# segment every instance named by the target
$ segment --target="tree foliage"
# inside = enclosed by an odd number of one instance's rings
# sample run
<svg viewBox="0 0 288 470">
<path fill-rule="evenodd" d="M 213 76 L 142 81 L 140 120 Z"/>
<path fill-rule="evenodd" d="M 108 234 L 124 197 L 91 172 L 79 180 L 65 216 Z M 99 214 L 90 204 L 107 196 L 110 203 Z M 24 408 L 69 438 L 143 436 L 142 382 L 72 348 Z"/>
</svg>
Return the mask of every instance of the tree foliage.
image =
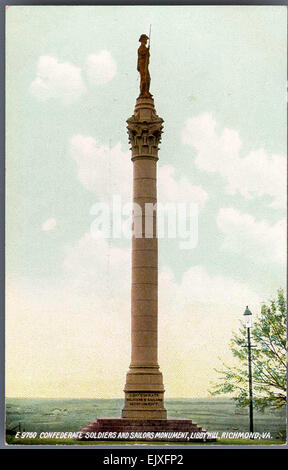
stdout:
<svg viewBox="0 0 288 470">
<path fill-rule="evenodd" d="M 271 301 L 268 305 L 264 304 L 261 309 L 261 313 L 251 328 L 251 343 L 253 347 L 251 351 L 252 363 L 253 391 L 253 403 L 259 409 L 264 409 L 269 406 L 276 408 L 280 408 L 286 404 L 286 392 L 287 356 L 286 358 L 287 318 L 286 313 L 287 307 L 287 303 L 284 297 L 283 289 L 279 289 L 277 299 Z M 210 393 L 213 395 L 231 394 L 233 398 L 239 406 L 243 407 L 249 405 L 248 375 L 247 331 L 243 323 L 238 333 L 234 333 L 230 344 L 232 353 L 238 360 L 238 366 L 228 366 L 223 363 L 223 369 L 217 370 L 220 380 L 213 388 Z"/>
</svg>

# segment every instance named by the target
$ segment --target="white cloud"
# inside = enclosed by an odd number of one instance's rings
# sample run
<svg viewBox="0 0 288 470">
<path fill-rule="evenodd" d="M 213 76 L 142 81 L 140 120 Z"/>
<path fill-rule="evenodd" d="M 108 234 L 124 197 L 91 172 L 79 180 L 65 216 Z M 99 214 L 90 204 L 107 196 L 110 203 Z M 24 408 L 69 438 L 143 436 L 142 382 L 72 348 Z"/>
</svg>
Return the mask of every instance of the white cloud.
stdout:
<svg viewBox="0 0 288 470">
<path fill-rule="evenodd" d="M 122 151 L 120 143 L 111 148 L 105 145 L 100 144 L 93 137 L 82 135 L 74 135 L 70 141 L 70 149 L 72 157 L 77 162 L 78 179 L 89 191 L 94 191 L 102 200 L 114 194 L 120 194 L 124 199 L 130 198 L 132 184 L 132 167 L 130 151 Z"/>
<path fill-rule="evenodd" d="M 201 266 L 193 266 L 184 273 L 181 281 L 177 283 L 172 272 L 167 269 L 162 271 L 159 276 L 159 349 L 160 363 L 163 373 L 167 396 L 178 397 L 176 396 L 199 397 L 206 396 L 211 381 L 217 381 L 218 377 L 214 370 L 219 364 L 217 357 L 227 363 L 234 363 L 228 347 L 233 331 L 238 330 L 245 305 L 248 304 L 254 315 L 260 312 L 260 300 L 264 299 L 246 284 L 224 276 L 211 275 Z"/>
<path fill-rule="evenodd" d="M 55 229 L 57 223 L 55 218 L 48 218 L 42 225 L 42 230 L 45 231 L 49 231 Z"/>
<path fill-rule="evenodd" d="M 158 174 L 158 196 L 159 202 L 165 203 L 166 202 L 190 202 L 197 203 L 201 206 L 205 206 L 204 205 L 208 199 L 208 195 L 206 191 L 200 186 L 192 185 L 186 176 L 181 176 L 178 178 L 176 178 L 175 173 L 175 168 L 171 165 L 159 165 Z"/>
<path fill-rule="evenodd" d="M 19 282 L 7 282 L 7 369 L 8 395 L 56 397 L 107 397 L 120 396 L 129 364 L 130 328 L 130 250 L 120 249 L 110 246 L 109 241 L 102 238 L 95 239 L 86 233 L 81 239 L 67 247 L 64 256 L 62 278 L 50 282 L 38 280 Z"/>
<path fill-rule="evenodd" d="M 50 56 L 40 56 L 37 67 L 36 76 L 30 86 L 30 90 L 31 94 L 41 101 L 45 101 L 52 98 L 57 98 L 64 104 L 69 104 L 79 99 L 86 91 L 86 87 L 82 75 L 82 69 L 68 62 L 59 62 L 57 58 Z M 86 71 L 88 79 L 91 84 L 99 85 L 105 83 L 113 78 L 116 73 L 117 67 L 116 63 L 109 51 L 103 50 L 96 54 L 91 54 L 87 57 L 86 64 Z"/>
<path fill-rule="evenodd" d="M 115 76 L 117 68 L 117 65 L 110 52 L 106 50 L 102 50 L 97 54 L 90 54 L 87 58 L 86 64 L 87 72 L 87 76 L 89 80 L 92 84 L 96 84 L 98 85 L 103 84 L 111 80 Z"/>
<path fill-rule="evenodd" d="M 189 145 L 196 150 L 195 163 L 196 167 L 207 172 L 217 173 L 222 176 L 226 185 L 225 189 L 227 193 L 234 194 L 238 192 L 245 198 L 258 197 L 267 195 L 271 197 L 271 207 L 279 207 L 286 206 L 286 158 L 282 155 L 270 155 L 263 149 L 259 149 L 251 151 L 244 157 L 240 157 L 240 152 L 242 143 L 238 132 L 229 128 L 225 128 L 221 131 L 217 129 L 217 124 L 213 117 L 210 113 L 204 113 L 196 117 L 190 118 L 186 121 L 181 135 L 183 143 Z"/>
<path fill-rule="evenodd" d="M 66 248 L 65 257 L 63 264 L 66 275 L 66 282 L 74 282 L 74 288 L 85 294 L 95 292 L 98 298 L 116 298 L 129 297 L 131 277 L 131 249 L 116 247 L 103 237 L 94 238 L 90 233 L 86 233 L 80 240 Z M 259 297 L 245 284 L 223 276 L 209 274 L 203 266 L 191 266 L 185 273 L 183 273 L 181 281 L 177 282 L 172 271 L 165 266 L 159 274 L 159 288 L 162 305 L 166 310 L 171 303 L 181 306 L 185 304 L 211 304 L 220 306 L 227 305 L 240 305 L 248 299 L 253 303 L 259 302 Z M 107 296 L 107 288 L 110 292 Z"/>
<path fill-rule="evenodd" d="M 130 151 L 123 151 L 120 142 L 111 148 L 105 145 L 100 144 L 93 137 L 82 135 L 74 135 L 70 141 L 70 150 L 72 157 L 77 163 L 78 178 L 85 187 L 90 190 L 95 192 L 101 199 L 106 199 L 115 194 L 121 195 L 123 201 L 130 201 L 132 197 L 132 188 L 133 168 Z M 158 169 L 158 196 L 159 202 L 186 202 L 197 203 L 202 207 L 209 197 L 206 191 L 199 186 L 195 186 L 184 176 L 176 177 L 173 165 L 160 165 Z"/>
<path fill-rule="evenodd" d="M 58 59 L 51 56 L 41 56 L 38 63 L 36 77 L 30 85 L 30 93 L 42 102 L 51 98 L 57 98 L 65 104 L 68 104 L 80 98 L 84 93 L 86 89 L 82 77 L 82 73 L 80 68 L 68 62 L 59 62 Z"/>
<path fill-rule="evenodd" d="M 99 233 L 97 238 L 92 236 L 90 233 L 86 233 L 78 242 L 66 248 L 65 258 L 63 266 L 66 274 L 66 280 L 73 284 L 73 290 L 77 289 L 78 293 L 90 295 L 91 292 L 96 292 L 97 297 L 102 298 L 115 298 L 119 297 L 119 293 L 126 289 L 127 293 L 129 292 L 130 280 L 130 260 L 131 252 L 130 248 L 123 249 L 113 246 Z"/>
<path fill-rule="evenodd" d="M 197 265 L 189 268 L 183 275 L 180 283 L 177 283 L 171 270 L 164 267 L 159 276 L 159 290 L 161 302 L 166 309 L 170 303 L 175 305 L 172 309 L 177 305 L 181 306 L 180 310 L 186 306 L 191 305 L 205 306 L 206 313 L 212 313 L 213 309 L 217 304 L 218 307 L 238 306 L 244 304 L 249 298 L 251 304 L 256 304 L 260 301 L 259 296 L 244 283 L 239 282 L 227 277 L 219 275 L 212 275 L 207 272 L 203 266 Z"/>
<path fill-rule="evenodd" d="M 273 225 L 269 224 L 266 220 L 256 221 L 254 217 L 248 214 L 244 214 L 232 208 L 220 208 L 217 218 L 217 224 L 224 237 L 223 244 L 223 248 L 239 253 L 244 254 L 253 259 L 257 259 L 266 264 L 267 260 L 278 263 L 284 263 L 286 258 L 286 224 L 284 218 Z"/>
</svg>

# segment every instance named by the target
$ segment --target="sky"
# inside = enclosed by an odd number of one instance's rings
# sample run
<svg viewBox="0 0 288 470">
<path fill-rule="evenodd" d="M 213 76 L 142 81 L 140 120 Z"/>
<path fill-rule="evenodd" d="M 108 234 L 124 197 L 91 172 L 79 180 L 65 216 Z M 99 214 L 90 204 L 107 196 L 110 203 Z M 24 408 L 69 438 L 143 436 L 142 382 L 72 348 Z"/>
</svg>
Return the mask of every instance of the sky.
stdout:
<svg viewBox="0 0 288 470">
<path fill-rule="evenodd" d="M 95 238 L 91 233 L 95 204 L 110 202 L 114 194 L 128 202 L 132 189 L 132 167 L 125 120 L 132 115 L 139 90 L 139 80 L 136 67 L 139 36 L 152 26 L 150 67 L 151 89 L 158 115 L 165 119 L 158 165 L 158 196 L 162 202 L 190 202 L 198 206 L 198 242 L 193 249 L 181 249 L 178 239 L 159 239 L 159 359 L 167 397 L 206 397 L 217 376 L 215 369 L 223 362 L 234 364 L 228 345 L 233 332 L 238 329 L 247 303 L 256 317 L 263 303 L 276 296 L 277 288 L 285 286 L 286 254 L 286 108 L 287 104 L 286 6 L 105 6 L 10 6 L 6 11 L 6 172 L 7 184 L 6 211 L 6 395 L 13 397 L 45 397 L 106 398 L 121 397 L 130 360 L 130 284 L 131 251 L 129 239 Z"/>
</svg>

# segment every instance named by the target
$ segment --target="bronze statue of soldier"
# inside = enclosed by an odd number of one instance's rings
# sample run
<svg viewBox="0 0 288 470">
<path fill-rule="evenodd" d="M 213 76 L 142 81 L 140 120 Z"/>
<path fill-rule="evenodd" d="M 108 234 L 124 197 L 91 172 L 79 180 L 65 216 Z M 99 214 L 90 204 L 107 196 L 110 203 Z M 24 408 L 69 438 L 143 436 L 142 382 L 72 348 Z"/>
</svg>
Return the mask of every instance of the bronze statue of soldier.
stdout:
<svg viewBox="0 0 288 470">
<path fill-rule="evenodd" d="M 139 39 L 139 41 L 141 44 L 138 49 L 138 58 L 137 69 L 140 74 L 140 93 L 139 98 L 148 98 L 153 97 L 149 91 L 150 85 L 150 75 L 148 67 L 149 66 L 150 50 L 150 44 L 146 47 L 147 42 L 149 39 L 148 35 L 142 34 Z"/>
</svg>

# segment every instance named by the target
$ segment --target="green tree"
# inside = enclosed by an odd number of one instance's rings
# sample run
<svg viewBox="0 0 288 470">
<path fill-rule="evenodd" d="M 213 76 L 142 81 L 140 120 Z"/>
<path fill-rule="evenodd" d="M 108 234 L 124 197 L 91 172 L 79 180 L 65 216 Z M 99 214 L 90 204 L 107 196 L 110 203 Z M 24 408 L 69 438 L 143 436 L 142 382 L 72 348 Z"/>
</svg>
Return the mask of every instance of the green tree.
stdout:
<svg viewBox="0 0 288 470">
<path fill-rule="evenodd" d="M 283 290 L 279 288 L 277 299 L 271 301 L 268 305 L 264 304 L 261 309 L 261 313 L 251 328 L 252 358 L 253 393 L 253 401 L 255 406 L 259 409 L 264 409 L 269 406 L 276 408 L 280 408 L 286 404 L 286 387 L 287 359 L 286 355 L 287 319 L 286 313 L 287 307 L 287 303 L 284 296 Z M 248 376 L 247 331 L 243 323 L 238 333 L 234 333 L 230 344 L 232 353 L 238 360 L 238 365 L 232 367 L 222 364 L 223 368 L 221 370 L 215 369 L 219 374 L 219 383 L 215 384 L 210 392 L 213 395 L 231 394 L 233 398 L 241 408 L 249 404 L 248 383 Z"/>
</svg>

